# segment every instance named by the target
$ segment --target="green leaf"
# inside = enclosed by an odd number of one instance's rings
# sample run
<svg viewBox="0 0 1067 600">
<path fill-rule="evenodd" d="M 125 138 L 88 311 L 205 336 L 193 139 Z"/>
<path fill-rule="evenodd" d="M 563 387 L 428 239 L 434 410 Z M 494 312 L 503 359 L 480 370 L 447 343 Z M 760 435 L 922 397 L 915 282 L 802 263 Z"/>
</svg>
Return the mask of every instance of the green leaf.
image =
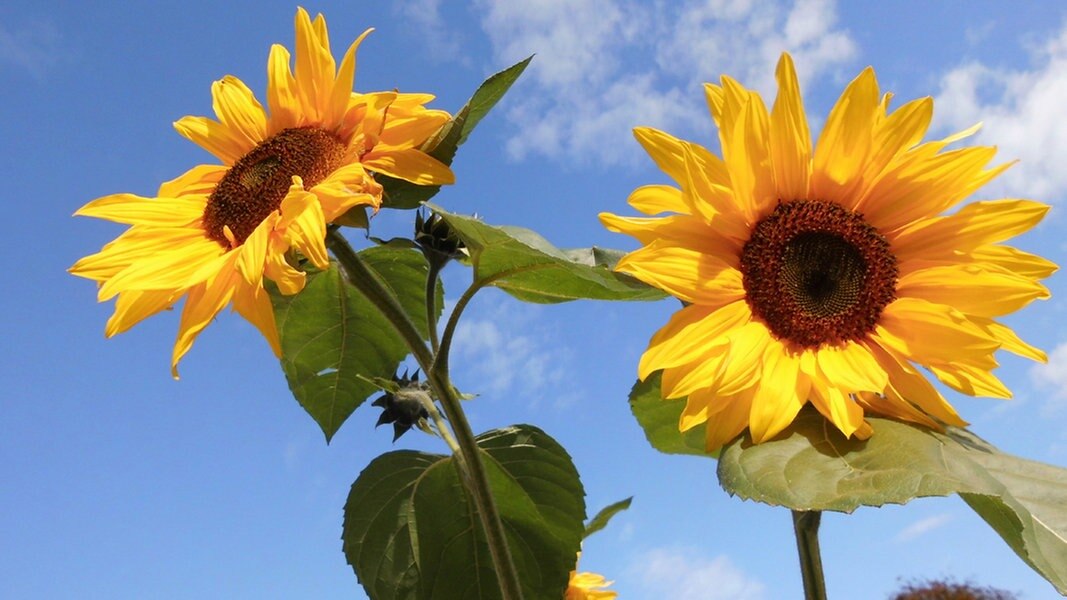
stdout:
<svg viewBox="0 0 1067 600">
<path fill-rule="evenodd" d="M 958 494 L 987 521 L 1019 556 L 1063 593 L 1067 595 L 1067 470 L 1005 454 L 965 429 L 950 428 L 944 434 L 883 418 L 868 418 L 876 433 L 867 441 L 849 440 L 811 407 L 804 410 L 789 428 L 773 440 L 754 446 L 746 434 L 723 448 L 718 467 L 719 483 L 732 495 L 798 510 L 828 510 L 850 512 L 860 506 L 879 506 L 889 503 L 905 503 L 914 498 Z"/>
<path fill-rule="evenodd" d="M 630 497 L 614 503 L 606 507 L 597 513 L 587 524 L 583 535 L 583 539 L 605 528 L 613 516 L 629 508 L 634 498 Z"/>
<path fill-rule="evenodd" d="M 657 371 L 643 382 L 637 381 L 631 391 L 629 398 L 631 410 L 643 430 L 649 442 L 655 449 L 668 454 L 686 454 L 715 457 L 718 453 L 708 454 L 705 450 L 705 426 L 701 425 L 679 434 L 679 418 L 686 404 L 686 398 L 667 400 L 661 398 L 660 385 L 661 375 Z"/>
<path fill-rule="evenodd" d="M 469 599 L 493 599 L 501 597 L 481 526 L 452 457 L 407 451 L 390 452 L 373 460 L 352 486 L 345 508 L 343 541 L 346 558 L 370 597 L 379 600 L 402 598 Z M 492 489 L 526 598 L 562 598 L 580 543 L 585 509 L 581 482 L 568 454 L 551 437 L 533 426 L 521 425 L 488 432 L 478 437 Z"/>
<path fill-rule="evenodd" d="M 467 246 L 474 271 L 475 285 L 498 287 L 520 300 L 539 303 L 556 303 L 586 298 L 605 300 L 656 300 L 664 297 L 663 293 L 625 274 L 611 271 L 621 253 L 597 248 L 564 251 L 555 247 L 533 231 L 524 228 L 490 226 L 475 218 L 453 214 L 431 205 L 432 209 L 442 217 Z"/>
<path fill-rule="evenodd" d="M 493 75 L 483 82 L 460 111 L 433 136 L 423 144 L 422 149 L 446 165 L 451 165 L 459 146 L 463 144 L 477 125 L 504 95 L 523 72 L 533 57 L 531 56 L 508 68 Z M 441 186 L 421 186 L 402 180 L 378 174 L 375 179 L 384 187 L 383 206 L 396 209 L 411 209 L 432 198 L 439 190 Z"/>
<path fill-rule="evenodd" d="M 352 412 L 377 390 L 374 379 L 391 379 L 400 363 L 408 355 L 408 349 L 391 325 L 370 302 L 344 280 L 335 264 L 324 271 L 309 273 L 305 289 L 293 296 L 285 296 L 272 289 L 272 299 L 282 347 L 281 364 L 294 397 L 318 424 L 329 441 Z M 425 314 L 424 296 L 427 267 L 419 252 L 379 247 L 360 251 L 360 256 L 396 296 L 424 337 L 428 335 Z M 438 314 L 443 301 L 443 291 L 439 286 L 437 292 Z"/>
</svg>

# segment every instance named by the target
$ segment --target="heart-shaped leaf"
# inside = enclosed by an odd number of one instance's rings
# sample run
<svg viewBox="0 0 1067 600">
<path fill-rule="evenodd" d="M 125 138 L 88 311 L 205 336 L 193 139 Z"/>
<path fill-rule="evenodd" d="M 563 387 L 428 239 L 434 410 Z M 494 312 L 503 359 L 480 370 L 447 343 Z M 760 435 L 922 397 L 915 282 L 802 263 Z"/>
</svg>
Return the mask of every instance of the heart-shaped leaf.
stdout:
<svg viewBox="0 0 1067 600">
<path fill-rule="evenodd" d="M 282 348 L 281 364 L 294 397 L 318 423 L 328 442 L 352 412 L 378 389 L 370 382 L 376 379 L 390 379 L 409 351 L 392 326 L 370 302 L 344 280 L 336 265 L 331 265 L 326 271 L 309 273 L 305 289 L 296 295 L 287 296 L 271 291 Z M 424 297 L 427 268 L 424 258 L 417 251 L 376 246 L 360 252 L 360 257 L 396 297 L 424 336 L 428 335 Z M 443 291 L 438 286 L 436 302 L 439 314 L 443 299 Z"/>
<path fill-rule="evenodd" d="M 456 463 L 452 457 L 400 450 L 377 457 L 360 475 L 352 487 L 345 507 L 344 552 L 369 596 L 377 600 L 405 598 L 466 599 L 495 599 L 501 596 L 480 522 L 461 480 Z M 487 432 L 477 438 L 489 476 L 491 487 L 526 598 L 562 598 L 580 543 L 585 513 L 584 492 L 570 457 L 551 437 L 533 426 L 521 425 Z"/>
<path fill-rule="evenodd" d="M 773 440 L 754 446 L 746 433 L 723 448 L 718 465 L 719 482 L 730 494 L 796 510 L 828 510 L 850 512 L 860 506 L 879 506 L 889 503 L 904 503 L 916 497 L 958 494 L 987 521 L 1020 557 L 1053 584 L 1062 593 L 1067 594 L 1067 470 L 1005 454 L 967 430 L 950 428 L 944 434 L 884 418 L 868 417 L 875 434 L 867 441 L 847 439 L 811 407 L 803 410 L 791 426 Z"/>
</svg>

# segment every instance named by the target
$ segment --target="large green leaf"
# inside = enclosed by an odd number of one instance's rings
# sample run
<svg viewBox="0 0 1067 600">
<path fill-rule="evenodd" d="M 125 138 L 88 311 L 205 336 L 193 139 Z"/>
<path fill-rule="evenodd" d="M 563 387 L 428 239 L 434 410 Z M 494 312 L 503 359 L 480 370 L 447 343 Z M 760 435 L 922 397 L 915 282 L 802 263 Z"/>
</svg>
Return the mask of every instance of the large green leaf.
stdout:
<svg viewBox="0 0 1067 600">
<path fill-rule="evenodd" d="M 441 130 L 423 144 L 422 149 L 431 156 L 448 165 L 452 163 L 458 147 L 463 144 L 476 126 L 504 95 L 525 69 L 533 57 L 531 56 L 507 69 L 493 75 L 483 82 L 469 100 Z M 429 200 L 439 191 L 440 186 L 421 186 L 402 180 L 378 174 L 376 178 L 384 187 L 383 206 L 396 209 L 407 209 L 419 207 L 420 203 Z"/>
<path fill-rule="evenodd" d="M 655 300 L 665 297 L 662 292 L 650 287 L 627 275 L 611 271 L 621 253 L 597 248 L 566 250 L 559 249 L 531 230 L 515 227 L 488 225 L 478 219 L 449 213 L 435 206 L 431 206 L 463 241 L 469 251 L 476 285 L 493 285 L 524 301 L 543 303 L 556 303 L 586 298 L 605 300 Z"/>
<path fill-rule="evenodd" d="M 685 398 L 668 400 L 661 399 L 660 385 L 661 373 L 656 372 L 645 380 L 636 382 L 631 391 L 629 398 L 631 410 L 643 430 L 650 444 L 659 451 L 670 454 L 688 454 L 714 457 L 717 453 L 709 455 L 705 450 L 705 427 L 700 425 L 680 434 L 678 429 L 680 416 L 686 404 Z"/>
<path fill-rule="evenodd" d="M 773 440 L 754 446 L 747 434 L 727 445 L 721 453 L 718 468 L 720 484 L 732 495 L 798 510 L 828 510 L 850 512 L 860 506 L 879 506 L 889 503 L 904 503 L 916 497 L 958 494 L 999 533 L 1018 555 L 1053 584 L 1062 593 L 1067 594 L 1067 470 L 1005 454 L 968 431 L 951 428 L 943 434 L 883 418 L 868 418 L 876 433 L 868 441 L 848 440 L 817 412 L 809 408 L 801 412 L 794 424 Z"/>
<path fill-rule="evenodd" d="M 451 457 L 408 451 L 389 452 L 373 460 L 353 484 L 345 508 L 343 551 L 369 596 L 377 600 L 408 598 L 461 599 L 499 599 L 497 581 L 478 518 Z M 509 544 L 527 598 L 562 598 L 579 547 L 585 514 L 584 493 L 577 472 L 565 450 L 544 432 L 526 424 L 488 432 L 478 437 L 497 507 L 504 523 Z"/>
<path fill-rule="evenodd" d="M 282 347 L 282 367 L 295 398 L 318 424 L 329 441 L 352 412 L 377 390 L 367 379 L 392 377 L 408 350 L 391 325 L 370 302 L 344 280 L 336 265 L 332 265 L 325 271 L 310 273 L 304 290 L 294 296 L 285 296 L 273 291 L 272 296 Z M 422 334 L 427 337 L 424 297 L 427 267 L 421 254 L 412 250 L 378 247 L 365 250 L 359 254 L 384 285 L 394 293 Z M 438 287 L 437 303 L 439 308 L 444 294 Z"/>
</svg>

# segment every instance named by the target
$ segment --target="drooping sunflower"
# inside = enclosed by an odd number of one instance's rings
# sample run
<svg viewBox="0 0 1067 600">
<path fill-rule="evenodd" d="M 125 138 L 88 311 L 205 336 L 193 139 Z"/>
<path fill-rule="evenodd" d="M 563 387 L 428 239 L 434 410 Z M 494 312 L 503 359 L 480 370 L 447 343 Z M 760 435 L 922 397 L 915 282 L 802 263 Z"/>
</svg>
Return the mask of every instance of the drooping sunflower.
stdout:
<svg viewBox="0 0 1067 600">
<path fill-rule="evenodd" d="M 1047 356 L 994 319 L 1050 294 L 1038 281 L 1054 272 L 1057 266 L 1040 257 L 999 243 L 1037 225 L 1049 206 L 1021 198 L 978 201 L 953 209 L 1010 165 L 988 166 L 996 151 L 991 147 L 946 148 L 977 131 L 977 127 L 942 140 L 921 142 L 932 119 L 933 103 L 927 96 L 889 111 L 890 94 L 881 94 L 873 69 L 867 68 L 848 85 L 831 111 L 813 149 L 792 58 L 784 53 L 777 66 L 778 95 L 770 112 L 758 94 L 725 75 L 719 85 L 705 84 L 706 99 L 719 132 L 722 159 L 700 146 L 645 127 L 634 134 L 653 159 L 679 186 L 651 185 L 635 189 L 628 202 L 643 214 L 667 216 L 638 218 L 600 214 L 606 228 L 633 236 L 644 246 L 626 255 L 616 267 L 680 299 L 685 304 L 652 338 L 637 369 L 642 380 L 660 370 L 663 398 L 688 398 L 678 426 L 683 431 L 706 422 L 706 449 L 714 451 L 747 429 L 755 443 L 766 441 L 789 425 L 803 405 L 810 402 L 845 435 L 865 439 L 873 430 L 863 416 L 869 411 L 935 428 L 966 423 L 917 367 L 923 367 L 947 386 L 969 395 L 1010 398 L 1010 390 L 991 373 L 998 348 L 1042 362 Z"/>
<path fill-rule="evenodd" d="M 276 354 L 280 354 L 279 338 L 263 277 L 272 280 L 283 294 L 295 294 L 304 287 L 305 274 L 294 266 L 294 249 L 321 269 L 329 265 L 325 244 L 326 225 L 356 206 L 380 207 L 383 191 L 373 174 L 384 174 L 425 186 L 454 182 L 449 168 L 417 148 L 451 118 L 447 112 L 425 108 L 433 95 L 384 92 L 361 94 L 353 92 L 356 50 L 370 29 L 351 44 L 338 67 L 331 52 L 325 20 L 320 13 L 313 21 L 301 7 L 295 17 L 296 45 L 294 69 L 287 48 L 273 44 L 268 61 L 267 112 L 242 81 L 229 75 L 212 85 L 213 106 L 218 120 L 188 115 L 174 124 L 178 132 L 216 156 L 223 164 L 202 164 L 161 185 L 155 198 L 122 193 L 103 197 L 84 205 L 75 215 L 96 217 L 132 226 L 97 253 L 80 259 L 69 272 L 99 282 L 98 301 L 118 298 L 105 332 L 110 337 L 186 298 L 172 355 L 172 375 L 197 336 L 228 303 L 262 332 Z"/>
</svg>

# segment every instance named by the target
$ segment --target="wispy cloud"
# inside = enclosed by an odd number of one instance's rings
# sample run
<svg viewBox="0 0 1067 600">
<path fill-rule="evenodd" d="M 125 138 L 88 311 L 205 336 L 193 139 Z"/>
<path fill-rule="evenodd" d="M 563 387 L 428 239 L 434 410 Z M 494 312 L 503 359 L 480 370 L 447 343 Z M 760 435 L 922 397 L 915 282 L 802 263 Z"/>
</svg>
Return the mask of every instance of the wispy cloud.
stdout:
<svg viewBox="0 0 1067 600">
<path fill-rule="evenodd" d="M 642 597 L 670 598 L 674 600 L 758 600 L 765 597 L 765 586 L 736 567 L 725 554 L 709 559 L 696 550 L 686 549 L 654 549 L 640 557 L 631 569 L 641 574 L 642 586 L 647 593 Z"/>
<path fill-rule="evenodd" d="M 544 390 L 555 388 L 564 378 L 563 365 L 567 363 L 567 354 L 543 327 L 536 326 L 537 309 L 507 299 L 483 304 L 477 316 L 468 312 L 458 326 L 453 339 L 451 364 L 463 369 L 467 379 L 478 382 L 479 389 L 470 391 L 497 397 L 507 395 L 536 400 Z"/>
<path fill-rule="evenodd" d="M 408 1 L 396 4 L 394 10 L 403 17 L 420 32 L 433 55 L 439 60 L 451 60 L 462 59 L 459 39 L 457 34 L 458 28 L 450 28 L 441 14 L 441 0 L 406 0 Z"/>
<path fill-rule="evenodd" d="M 1038 388 L 1047 389 L 1051 392 L 1047 399 L 1045 409 L 1053 411 L 1057 411 L 1067 408 L 1067 341 L 1056 346 L 1049 355 L 1049 361 L 1045 364 L 1038 364 L 1031 367 L 1030 372 L 1031 379 Z"/>
<path fill-rule="evenodd" d="M 945 525 L 952 519 L 952 515 L 944 513 L 919 520 L 901 530 L 893 539 L 898 543 L 903 543 L 911 541 L 919 537 Z"/>
<path fill-rule="evenodd" d="M 481 0 L 485 15 L 482 23 L 500 62 L 512 62 L 532 53 L 538 53 L 524 84 L 537 88 L 517 102 L 509 116 L 517 130 L 507 145 L 511 156 L 541 155 L 569 162 L 611 164 L 632 163 L 642 154 L 629 133 L 635 125 L 653 126 L 677 133 L 712 131 L 699 85 L 727 73 L 773 98 L 773 68 L 782 50 L 794 53 L 802 82 L 854 57 L 855 45 L 847 32 L 837 29 L 834 0 L 798 0 L 774 3 L 728 0 L 709 0 L 651 4 L 632 0 L 593 0 L 577 3 L 564 0 L 541 0 L 521 3 L 504 0 Z"/>
<path fill-rule="evenodd" d="M 961 129 L 982 121 L 985 126 L 975 139 L 984 143 L 995 144 L 1000 148 L 999 156 L 1005 159 L 1019 159 L 1020 163 L 1001 176 L 999 185 L 995 189 L 1010 189 L 1014 193 L 1046 200 L 1067 198 L 1067 171 L 1062 167 L 1067 160 L 1067 121 L 1063 117 L 1063 98 L 1067 96 L 1067 25 L 1057 35 L 1032 50 L 1030 68 L 1018 70 L 997 69 L 976 61 L 958 66 L 943 76 L 937 102 L 943 109 L 938 113 L 939 123 L 946 128 Z"/>
<path fill-rule="evenodd" d="M 16 26 L 12 23 L 0 23 L 0 63 L 26 71 L 37 80 L 43 79 L 49 70 L 57 64 L 61 57 L 61 34 L 55 25 L 48 21 L 33 21 Z"/>
</svg>

